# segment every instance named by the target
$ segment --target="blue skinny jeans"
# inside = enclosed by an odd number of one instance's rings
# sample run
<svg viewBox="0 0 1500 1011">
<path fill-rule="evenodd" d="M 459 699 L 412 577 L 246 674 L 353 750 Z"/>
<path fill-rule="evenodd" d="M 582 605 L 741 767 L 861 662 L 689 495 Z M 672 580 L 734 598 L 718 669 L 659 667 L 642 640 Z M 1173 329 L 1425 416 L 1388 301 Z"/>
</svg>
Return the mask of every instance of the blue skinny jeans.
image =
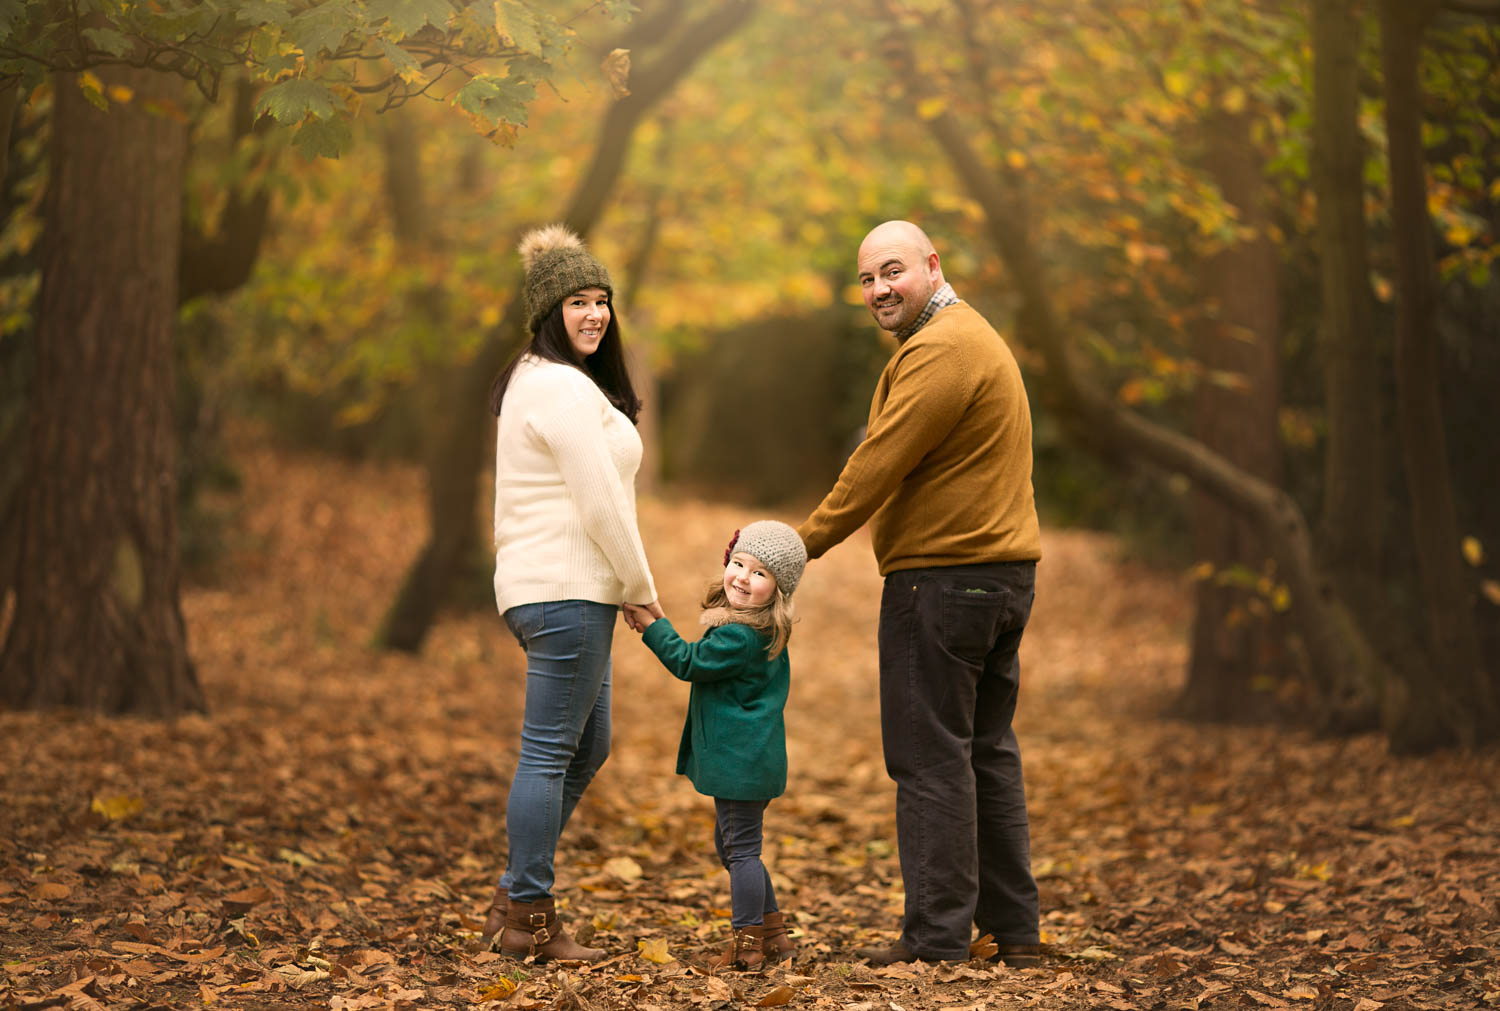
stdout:
<svg viewBox="0 0 1500 1011">
<path fill-rule="evenodd" d="M 500 883 L 514 901 L 531 903 L 551 896 L 554 879 L 554 857 L 559 837 L 590 781 L 606 759 L 610 749 L 611 643 L 618 607 L 590 601 L 566 600 L 520 605 L 507 609 L 503 618 L 527 655 L 527 683 L 520 756 L 509 794 L 506 819 L 509 853 L 508 864 Z"/>
</svg>

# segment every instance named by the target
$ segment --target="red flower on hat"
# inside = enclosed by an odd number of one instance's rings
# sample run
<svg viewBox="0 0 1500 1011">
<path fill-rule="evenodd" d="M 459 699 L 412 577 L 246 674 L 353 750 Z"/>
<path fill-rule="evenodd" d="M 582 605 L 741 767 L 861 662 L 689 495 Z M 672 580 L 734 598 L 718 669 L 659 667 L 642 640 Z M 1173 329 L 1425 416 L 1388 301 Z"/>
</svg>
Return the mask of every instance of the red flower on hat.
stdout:
<svg viewBox="0 0 1500 1011">
<path fill-rule="evenodd" d="M 740 529 L 736 529 L 733 534 L 724 552 L 723 564 L 727 567 L 729 563 L 734 547 L 738 540 Z"/>
</svg>

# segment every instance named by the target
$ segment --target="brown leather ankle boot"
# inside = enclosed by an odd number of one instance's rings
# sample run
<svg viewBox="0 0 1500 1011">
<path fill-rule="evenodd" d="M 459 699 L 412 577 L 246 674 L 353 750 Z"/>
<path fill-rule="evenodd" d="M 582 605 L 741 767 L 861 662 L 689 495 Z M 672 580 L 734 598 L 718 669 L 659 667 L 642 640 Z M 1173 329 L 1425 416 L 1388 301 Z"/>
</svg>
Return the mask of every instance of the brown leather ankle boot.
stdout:
<svg viewBox="0 0 1500 1011">
<path fill-rule="evenodd" d="M 488 909 L 486 919 L 481 934 L 481 943 L 488 945 L 494 937 L 502 931 L 505 925 L 509 901 L 507 893 L 503 886 L 497 884 L 494 896 Z"/>
<path fill-rule="evenodd" d="M 764 938 L 762 925 L 752 925 L 733 931 L 728 948 L 710 964 L 710 972 L 731 970 L 756 971 L 763 967 L 765 958 L 762 948 Z"/>
<path fill-rule="evenodd" d="M 764 914 L 762 951 L 765 958 L 770 961 L 777 962 L 792 958 L 795 953 L 795 946 L 789 936 L 782 912 L 777 911 Z"/>
<path fill-rule="evenodd" d="M 548 897 L 532 903 L 521 903 L 509 897 L 504 933 L 501 938 L 500 954 L 520 958 L 534 955 L 537 962 L 556 960 L 593 962 L 602 960 L 606 955 L 605 950 L 585 947 L 576 942 L 562 927 L 556 915 L 554 898 Z"/>
</svg>

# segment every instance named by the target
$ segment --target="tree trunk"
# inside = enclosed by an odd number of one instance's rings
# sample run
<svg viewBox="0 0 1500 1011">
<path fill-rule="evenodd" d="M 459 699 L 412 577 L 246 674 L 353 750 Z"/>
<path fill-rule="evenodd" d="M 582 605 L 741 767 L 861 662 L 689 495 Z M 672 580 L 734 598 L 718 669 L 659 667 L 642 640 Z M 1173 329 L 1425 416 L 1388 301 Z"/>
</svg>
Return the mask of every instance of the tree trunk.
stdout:
<svg viewBox="0 0 1500 1011">
<path fill-rule="evenodd" d="M 1253 237 L 1222 249 L 1204 261 L 1201 272 L 1206 299 L 1218 309 L 1197 335 L 1197 359 L 1207 372 L 1196 393 L 1195 432 L 1202 443 L 1244 471 L 1272 485 L 1280 484 L 1281 466 L 1277 419 L 1279 396 L 1278 339 L 1280 324 L 1276 251 L 1269 237 L 1263 158 L 1251 139 L 1251 116 L 1218 111 L 1203 124 L 1207 145 L 1204 164 L 1226 201 L 1238 209 L 1239 223 L 1255 231 Z M 1200 489 L 1194 499 L 1194 539 L 1197 559 L 1210 565 L 1214 574 L 1198 582 L 1187 679 L 1174 711 L 1191 719 L 1222 721 L 1265 719 L 1271 716 L 1270 696 L 1257 681 L 1283 673 L 1289 659 L 1279 618 L 1247 576 L 1260 574 L 1271 554 L 1265 535 L 1245 514 Z M 1212 380 L 1214 373 L 1236 377 L 1234 385 Z"/>
<path fill-rule="evenodd" d="M 1412 533 L 1420 571 L 1424 624 L 1433 666 L 1432 682 L 1420 693 L 1413 693 L 1411 718 L 1402 724 L 1400 746 L 1416 749 L 1443 742 L 1435 733 L 1449 732 L 1465 747 L 1494 734 L 1495 704 L 1481 660 L 1472 616 L 1474 603 L 1463 566 L 1442 415 L 1436 323 L 1438 291 L 1426 187 L 1418 63 L 1423 32 L 1436 6 L 1407 0 L 1382 0 L 1380 10 L 1396 273 L 1397 310 L 1396 333 L 1397 414 L 1413 525 Z"/>
<path fill-rule="evenodd" d="M 245 177 L 237 179 L 229 194 L 216 228 L 209 234 L 185 220 L 179 258 L 180 266 L 179 301 L 184 304 L 204 294 L 225 294 L 236 290 L 249 279 L 268 228 L 272 193 L 269 187 L 253 180 L 255 172 L 246 170 Z M 253 110 L 259 89 L 247 80 L 241 80 L 234 84 L 229 153 L 234 154 L 235 146 L 259 130 L 269 129 L 270 116 L 257 121 Z M 258 157 L 259 165 L 268 162 L 273 155 L 263 152 Z"/>
<path fill-rule="evenodd" d="M 449 581 L 474 552 L 478 531 L 474 522 L 461 522 L 458 517 L 472 515 L 478 474 L 443 468 L 452 440 L 469 441 L 472 419 L 468 414 L 444 409 L 462 395 L 470 364 L 426 371 L 433 423 L 425 441 L 429 528 L 427 546 L 416 567 L 409 572 L 377 638 L 377 645 L 415 650 L 437 615 Z M 386 113 L 384 134 L 385 186 L 397 245 L 410 257 L 428 256 L 442 239 L 432 228 L 432 217 L 424 194 L 419 135 L 410 110 L 399 109 Z M 445 292 L 436 284 L 411 293 L 408 311 L 424 318 L 434 327 L 445 327 L 448 313 Z M 467 160 L 459 160 L 457 185 L 462 186 L 470 174 Z"/>
<path fill-rule="evenodd" d="M 613 104 L 604 117 L 592 159 L 560 220 L 580 236 L 586 236 L 601 216 L 620 173 L 635 130 L 644 116 L 689 69 L 718 43 L 733 33 L 752 14 L 753 6 L 743 0 L 723 0 L 674 39 L 646 71 L 631 76 L 631 93 Z M 510 298 L 500 322 L 468 370 L 455 402 L 473 409 L 451 411 L 451 429 L 429 471 L 432 532 L 447 531 L 475 524 L 477 490 L 487 448 L 492 446 L 495 422 L 484 409 L 490 383 L 523 339 L 517 297 Z M 463 560 L 456 548 L 462 538 L 433 534 L 424 546 L 385 620 L 385 647 L 418 652 L 439 606 Z M 519 270 L 510 290 L 521 291 Z"/>
<path fill-rule="evenodd" d="M 1317 234 L 1322 303 L 1320 342 L 1328 430 L 1325 454 L 1323 509 L 1318 533 L 1319 549 L 1337 585 L 1364 615 L 1378 606 L 1386 494 L 1379 362 L 1372 321 L 1367 235 L 1364 214 L 1364 149 L 1358 123 L 1360 25 L 1349 0 L 1312 0 L 1313 71 L 1313 180 L 1317 198 Z"/>
<path fill-rule="evenodd" d="M 189 657 L 179 598 L 173 398 L 173 341 L 178 289 L 178 247 L 186 129 L 173 119 L 146 111 L 151 102 L 181 103 L 182 80 L 159 72 L 111 67 L 96 71 L 105 84 L 132 88 L 134 99 L 101 112 L 87 102 L 70 74 L 57 76 L 42 244 L 43 277 L 37 305 L 36 378 L 30 409 L 25 481 L 20 493 L 21 544 L 15 584 L 14 615 L 0 658 L 0 701 L 15 707 L 76 706 L 98 712 L 166 715 L 204 708 L 204 698 Z"/>
</svg>

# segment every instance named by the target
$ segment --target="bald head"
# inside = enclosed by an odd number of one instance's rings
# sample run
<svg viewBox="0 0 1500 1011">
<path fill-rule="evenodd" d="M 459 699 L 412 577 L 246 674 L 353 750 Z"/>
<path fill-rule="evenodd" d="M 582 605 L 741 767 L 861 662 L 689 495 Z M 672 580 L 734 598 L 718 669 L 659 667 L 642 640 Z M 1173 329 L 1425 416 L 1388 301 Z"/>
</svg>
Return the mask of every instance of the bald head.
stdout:
<svg viewBox="0 0 1500 1011">
<path fill-rule="evenodd" d="M 908 328 L 922 312 L 933 295 L 944 283 L 938 255 L 926 233 L 912 222 L 893 220 L 878 225 L 867 234 L 858 251 L 858 275 L 865 303 L 880 326 L 888 331 L 897 332 Z"/>
<path fill-rule="evenodd" d="M 935 252 L 932 242 L 920 227 L 911 222 L 903 220 L 890 220 L 878 225 L 867 234 L 860 247 L 860 256 L 863 257 L 866 249 L 872 246 L 891 246 L 896 245 L 908 247 L 916 251 L 921 257 Z"/>
</svg>

